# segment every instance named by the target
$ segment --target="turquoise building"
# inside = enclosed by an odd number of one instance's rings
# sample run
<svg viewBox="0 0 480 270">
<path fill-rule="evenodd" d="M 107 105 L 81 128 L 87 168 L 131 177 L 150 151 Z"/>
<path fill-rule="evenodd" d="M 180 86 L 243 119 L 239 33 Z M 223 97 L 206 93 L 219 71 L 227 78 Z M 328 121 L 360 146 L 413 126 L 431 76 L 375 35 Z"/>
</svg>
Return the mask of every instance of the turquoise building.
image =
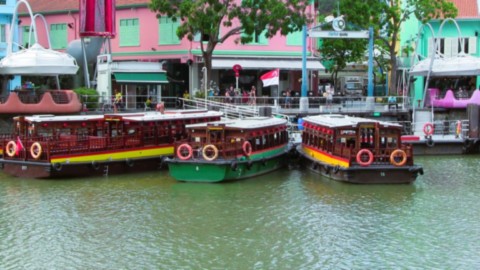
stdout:
<svg viewBox="0 0 480 270">
<path fill-rule="evenodd" d="M 480 51 L 478 38 L 480 33 L 480 16 L 479 14 L 480 0 L 465 1 L 459 0 L 449 0 L 455 4 L 458 10 L 458 15 L 455 20 L 460 29 L 460 34 L 454 22 L 449 22 L 445 23 L 440 33 L 440 27 L 443 21 L 441 20 L 433 20 L 428 23 L 432 26 L 433 31 L 428 27 L 423 27 L 423 31 L 421 32 L 416 51 L 419 56 L 424 58 L 430 56 L 434 49 L 434 38 L 440 39 L 439 51 L 446 57 L 456 56 L 462 51 L 468 54 L 476 57 L 480 57 Z M 417 37 L 421 24 L 416 18 L 412 18 L 403 25 L 401 35 L 400 50 L 399 50 L 402 67 L 406 70 L 410 67 L 410 63 L 412 52 L 407 53 L 406 49 L 410 46 L 416 47 Z M 441 78 L 431 78 L 429 85 L 435 85 L 443 90 L 447 88 L 463 87 L 470 91 L 479 88 L 480 81 L 478 76 L 460 76 L 451 78 L 447 81 L 441 81 Z M 410 96 L 416 101 L 423 100 L 424 95 L 425 77 L 416 77 L 410 88 Z M 415 106 L 420 103 L 414 102 Z M 459 89 L 451 89 L 455 91 Z"/>
</svg>

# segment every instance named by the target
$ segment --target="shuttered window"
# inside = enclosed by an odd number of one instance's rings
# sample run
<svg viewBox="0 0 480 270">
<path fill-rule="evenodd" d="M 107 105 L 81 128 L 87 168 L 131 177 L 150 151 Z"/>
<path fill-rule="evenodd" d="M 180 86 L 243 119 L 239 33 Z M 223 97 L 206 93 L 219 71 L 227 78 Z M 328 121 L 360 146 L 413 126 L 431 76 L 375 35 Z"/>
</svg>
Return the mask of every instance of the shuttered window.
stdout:
<svg viewBox="0 0 480 270">
<path fill-rule="evenodd" d="M 6 43 L 6 26 L 5 24 L 1 24 L 0 27 L 0 42 L 5 43 Z"/>
<path fill-rule="evenodd" d="M 449 38 L 440 38 L 439 43 L 438 51 L 446 57 L 450 57 L 458 55 L 462 50 L 462 43 L 460 38 L 454 37 Z M 477 54 L 477 37 L 467 37 L 463 39 L 463 51 L 467 54 Z M 430 38 L 428 41 L 428 54 L 430 57 L 435 47 L 434 39 Z"/>
<path fill-rule="evenodd" d="M 120 47 L 135 46 L 139 46 L 140 44 L 140 37 L 139 20 L 137 19 L 121 19 L 120 22 L 119 39 L 119 43 Z"/>
<path fill-rule="evenodd" d="M 29 33 L 30 27 L 28 26 L 23 26 L 22 29 L 22 41 L 21 46 L 25 48 L 29 47 L 30 46 L 29 41 Z M 34 33 L 32 31 L 32 42 L 34 41 L 33 39 L 33 35 Z"/>
<path fill-rule="evenodd" d="M 51 24 L 50 27 L 50 37 L 52 49 L 66 49 L 67 47 L 68 40 L 67 31 L 67 25 L 68 24 L 65 23 L 61 24 Z"/>
<path fill-rule="evenodd" d="M 174 22 L 171 18 L 165 17 L 160 17 L 158 21 L 159 25 L 158 29 L 159 33 L 159 45 L 161 45 L 180 44 L 180 40 L 177 35 L 176 33 L 177 29 L 180 25 L 180 20 L 178 19 Z"/>
<path fill-rule="evenodd" d="M 296 31 L 298 32 L 293 32 L 288 34 L 287 37 L 286 44 L 292 46 L 301 46 L 302 44 L 302 31 Z"/>
</svg>

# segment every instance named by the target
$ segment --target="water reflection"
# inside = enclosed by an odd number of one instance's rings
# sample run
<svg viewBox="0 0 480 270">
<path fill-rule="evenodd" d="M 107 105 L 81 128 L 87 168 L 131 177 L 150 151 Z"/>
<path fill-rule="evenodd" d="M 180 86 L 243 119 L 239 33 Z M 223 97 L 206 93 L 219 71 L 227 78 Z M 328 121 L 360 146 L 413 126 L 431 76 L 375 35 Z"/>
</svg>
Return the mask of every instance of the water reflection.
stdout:
<svg viewBox="0 0 480 270">
<path fill-rule="evenodd" d="M 416 159 L 424 166 L 425 174 L 410 185 L 354 185 L 337 182 L 303 170 L 280 170 L 270 174 L 246 180 L 222 184 L 186 183 L 176 182 L 165 172 L 57 181 L 21 180 L 0 174 L 0 265 L 2 269 L 34 268 L 47 269 L 309 269 L 351 269 L 408 268 L 475 269 L 480 265 L 477 253 L 480 248 L 480 189 L 478 156 L 453 158 L 437 157 Z"/>
</svg>

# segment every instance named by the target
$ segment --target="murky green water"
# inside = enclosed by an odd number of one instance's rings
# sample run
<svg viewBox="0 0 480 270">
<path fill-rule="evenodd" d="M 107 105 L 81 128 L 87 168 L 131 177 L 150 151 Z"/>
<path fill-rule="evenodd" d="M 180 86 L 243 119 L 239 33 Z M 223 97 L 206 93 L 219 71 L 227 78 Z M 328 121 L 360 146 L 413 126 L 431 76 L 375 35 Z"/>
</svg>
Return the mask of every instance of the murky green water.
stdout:
<svg viewBox="0 0 480 270">
<path fill-rule="evenodd" d="M 201 184 L 179 183 L 170 178 L 167 171 L 134 175 L 59 181 L 20 180 L 0 174 L 0 269 L 480 269 L 480 156 L 468 157 L 439 157 L 417 158 L 417 162 L 424 165 L 425 174 L 412 185 L 385 185 L 371 186 L 353 185 L 334 182 L 306 171 L 282 170 L 259 178 L 224 184 Z"/>
</svg>

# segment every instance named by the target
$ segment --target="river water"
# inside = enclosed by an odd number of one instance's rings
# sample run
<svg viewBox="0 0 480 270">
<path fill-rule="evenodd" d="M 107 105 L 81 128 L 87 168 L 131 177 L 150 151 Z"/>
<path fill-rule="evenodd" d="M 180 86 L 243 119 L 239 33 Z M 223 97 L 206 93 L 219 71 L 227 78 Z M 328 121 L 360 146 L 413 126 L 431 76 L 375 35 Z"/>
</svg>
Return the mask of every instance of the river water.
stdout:
<svg viewBox="0 0 480 270">
<path fill-rule="evenodd" d="M 284 169 L 258 178 L 223 184 L 179 183 L 170 178 L 167 171 L 129 175 L 69 180 L 33 180 L 12 178 L 0 173 L 0 269 L 480 269 L 480 156 L 457 156 L 453 157 L 420 157 L 415 160 L 424 166 L 425 174 L 410 185 L 355 185 L 335 182 L 309 172 L 297 169 Z"/>
</svg>

